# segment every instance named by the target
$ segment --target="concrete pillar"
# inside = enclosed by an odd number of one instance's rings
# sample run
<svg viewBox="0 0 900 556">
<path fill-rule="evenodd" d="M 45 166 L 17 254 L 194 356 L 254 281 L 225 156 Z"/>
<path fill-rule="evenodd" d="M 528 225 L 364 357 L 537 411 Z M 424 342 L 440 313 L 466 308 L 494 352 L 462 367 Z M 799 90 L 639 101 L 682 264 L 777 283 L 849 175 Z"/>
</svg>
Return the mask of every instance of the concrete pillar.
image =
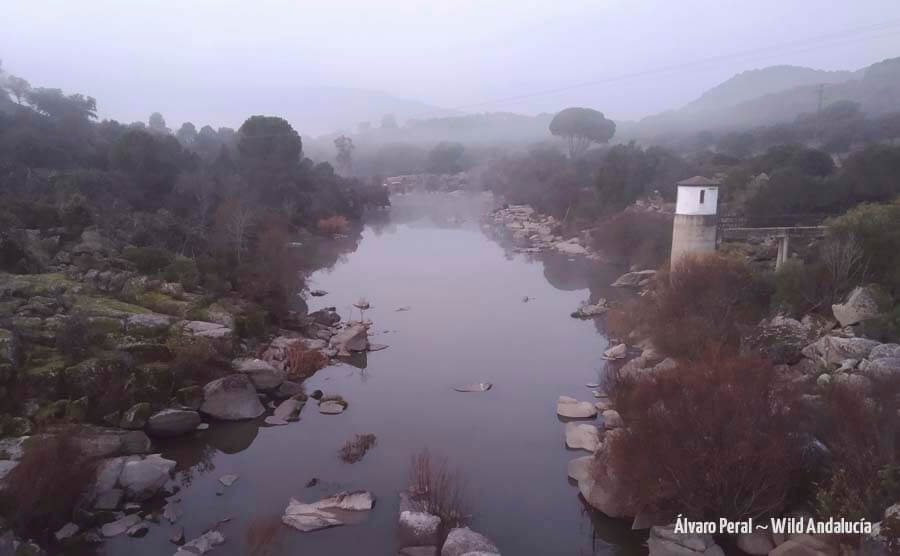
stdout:
<svg viewBox="0 0 900 556">
<path fill-rule="evenodd" d="M 782 267 L 787 261 L 789 257 L 789 249 L 790 245 L 789 236 L 786 232 L 783 237 L 780 238 L 778 246 L 778 250 L 776 260 L 776 271 L 781 269 Z"/>
</svg>

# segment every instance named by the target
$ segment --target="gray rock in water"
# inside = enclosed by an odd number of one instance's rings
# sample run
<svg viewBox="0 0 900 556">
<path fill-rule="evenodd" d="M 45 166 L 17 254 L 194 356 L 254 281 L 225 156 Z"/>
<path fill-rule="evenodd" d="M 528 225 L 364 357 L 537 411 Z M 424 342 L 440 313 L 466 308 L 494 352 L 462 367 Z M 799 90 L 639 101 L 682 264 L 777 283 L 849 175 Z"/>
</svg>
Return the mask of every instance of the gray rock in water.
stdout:
<svg viewBox="0 0 900 556">
<path fill-rule="evenodd" d="M 269 416 L 264 419 L 264 421 L 266 424 L 274 426 L 285 426 L 289 424 L 286 420 L 273 416 Z"/>
<path fill-rule="evenodd" d="M 832 305 L 832 311 L 834 316 L 842 327 L 853 325 L 878 316 L 881 312 L 880 304 L 880 300 L 885 298 L 885 295 L 876 288 L 869 286 L 861 286 L 854 289 L 849 295 L 845 303 Z"/>
<path fill-rule="evenodd" d="M 597 414 L 597 409 L 589 402 L 580 402 L 572 398 L 565 396 L 560 396 L 557 405 L 557 414 L 562 417 L 579 419 L 588 418 L 594 418 Z"/>
<path fill-rule="evenodd" d="M 217 546 L 225 542 L 225 537 L 218 530 L 211 530 L 188 542 L 178 549 L 174 556 L 193 556 L 205 554 Z"/>
<path fill-rule="evenodd" d="M 147 424 L 147 432 L 153 436 L 166 437 L 178 436 L 193 431 L 201 422 L 200 414 L 195 411 L 175 409 L 165 409 L 149 417 Z"/>
<path fill-rule="evenodd" d="M 292 398 L 290 398 L 280 403 L 275 409 L 272 416 L 283 421 L 293 421 L 298 419 L 301 411 L 305 404 L 305 402 Z"/>
<path fill-rule="evenodd" d="M 608 409 L 602 412 L 603 423 L 604 429 L 614 429 L 623 427 L 624 425 L 622 418 L 616 410 L 612 409 Z"/>
<path fill-rule="evenodd" d="M 232 363 L 233 367 L 239 372 L 247 375 L 258 391 L 268 391 L 273 390 L 280 386 L 284 381 L 285 376 L 283 372 L 276 369 L 270 364 L 262 359 L 252 358 L 235 359 Z"/>
<path fill-rule="evenodd" d="M 463 385 L 465 386 L 454 387 L 454 390 L 458 392 L 484 392 L 489 390 L 493 387 L 491 383 L 473 383 L 475 384 Z"/>
<path fill-rule="evenodd" d="M 398 556 L 438 556 L 438 546 L 430 545 L 428 546 L 413 546 L 401 548 L 398 552 Z"/>
<path fill-rule="evenodd" d="M 285 380 L 271 395 L 277 399 L 286 399 L 303 393 L 304 389 L 302 384 L 296 382 Z"/>
<path fill-rule="evenodd" d="M 488 556 L 495 555 L 499 556 L 500 552 L 496 545 L 486 537 L 466 527 L 451 530 L 441 550 L 441 556 L 465 556 L 469 555 Z"/>
<path fill-rule="evenodd" d="M 232 486 L 239 478 L 239 475 L 235 474 L 227 474 L 219 477 L 219 482 L 225 486 L 228 487 Z"/>
<path fill-rule="evenodd" d="M 654 556 L 724 556 L 724 552 L 714 541 L 710 535 L 699 535 L 675 533 L 673 524 L 666 526 L 653 526 L 648 541 L 649 555 Z"/>
<path fill-rule="evenodd" d="M 291 498 L 282 518 L 283 523 L 301 531 L 308 532 L 330 527 L 339 526 L 344 523 L 339 517 L 338 510 L 349 511 L 370 511 L 374 505 L 374 497 L 367 491 L 355 491 L 353 492 L 343 492 L 310 504 L 304 503 Z"/>
<path fill-rule="evenodd" d="M 614 346 L 613 346 L 604 351 L 604 358 L 609 359 L 621 359 L 625 357 L 627 350 L 627 344 L 619 344 Z"/>
<path fill-rule="evenodd" d="M 346 406 L 336 401 L 325 401 L 320 403 L 318 407 L 320 413 L 329 415 L 340 414 L 344 412 Z"/>
<path fill-rule="evenodd" d="M 437 516 L 424 512 L 412 510 L 401 510 L 399 515 L 397 536 L 399 547 L 410 547 L 433 546 L 437 545 L 439 541 L 438 537 L 441 519 Z"/>
<path fill-rule="evenodd" d="M 101 534 L 105 537 L 112 537 L 120 535 L 124 533 L 134 526 L 140 523 L 141 519 L 139 515 L 135 514 L 131 514 L 112 522 L 105 524 L 101 527 Z"/>
<path fill-rule="evenodd" d="M 200 409 L 204 413 L 223 420 L 237 420 L 252 419 L 258 417 L 264 413 L 265 409 L 260 402 L 255 388 L 245 374 L 234 374 L 208 383 L 204 388 L 204 401 Z"/>
<path fill-rule="evenodd" d="M 169 542 L 177 545 L 181 545 L 185 543 L 185 535 L 183 526 L 177 526 L 169 538 Z"/>
<path fill-rule="evenodd" d="M 369 345 L 368 340 L 368 327 L 363 324 L 354 324 L 343 329 L 333 336 L 330 341 L 330 346 L 338 351 L 338 355 L 348 356 L 353 352 L 359 352 L 366 351 Z"/>
<path fill-rule="evenodd" d="M 576 458 L 570 461 L 567 466 L 567 471 L 568 477 L 576 481 L 581 481 L 589 478 L 590 474 L 590 470 L 593 460 L 593 456 L 584 456 L 582 457 Z"/>
<path fill-rule="evenodd" d="M 601 443 L 600 438 L 599 431 L 596 426 L 588 424 L 579 424 L 571 423 L 566 423 L 565 430 L 565 438 L 566 446 L 571 449 L 583 449 L 593 453 L 599 448 Z"/>
<path fill-rule="evenodd" d="M 156 494 L 165 484 L 169 480 L 171 471 L 176 465 L 175 461 L 164 459 L 158 453 L 144 457 L 131 457 L 125 462 L 119 479 L 128 499 L 141 501 L 149 498 Z"/>
<path fill-rule="evenodd" d="M 126 532 L 128 536 L 133 537 L 140 538 L 145 536 L 149 530 L 149 527 L 144 523 L 139 523 L 129 528 Z"/>
</svg>

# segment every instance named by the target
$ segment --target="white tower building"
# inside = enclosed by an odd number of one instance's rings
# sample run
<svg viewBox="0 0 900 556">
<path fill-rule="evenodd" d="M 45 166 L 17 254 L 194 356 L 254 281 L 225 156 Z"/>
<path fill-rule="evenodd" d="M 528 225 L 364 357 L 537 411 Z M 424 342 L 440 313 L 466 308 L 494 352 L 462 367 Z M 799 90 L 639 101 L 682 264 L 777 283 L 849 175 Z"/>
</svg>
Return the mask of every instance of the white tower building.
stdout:
<svg viewBox="0 0 900 556">
<path fill-rule="evenodd" d="M 699 175 L 677 183 L 677 196 L 670 263 L 672 268 L 684 254 L 714 252 L 716 248 L 718 191 L 720 183 Z"/>
</svg>

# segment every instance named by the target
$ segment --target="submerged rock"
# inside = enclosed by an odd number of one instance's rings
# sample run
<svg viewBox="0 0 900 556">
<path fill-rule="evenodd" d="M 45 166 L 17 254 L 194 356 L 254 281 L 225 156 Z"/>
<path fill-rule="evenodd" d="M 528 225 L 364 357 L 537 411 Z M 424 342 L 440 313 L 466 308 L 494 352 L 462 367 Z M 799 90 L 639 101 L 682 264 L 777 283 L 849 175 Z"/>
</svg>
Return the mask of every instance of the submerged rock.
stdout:
<svg viewBox="0 0 900 556">
<path fill-rule="evenodd" d="M 134 526 L 141 522 L 141 518 L 136 514 L 131 514 L 112 522 L 105 524 L 101 527 L 101 534 L 105 537 L 112 537 L 120 535 L 124 533 Z"/>
<path fill-rule="evenodd" d="M 589 402 L 580 402 L 572 398 L 565 396 L 560 396 L 557 405 L 557 414 L 562 417 L 577 419 L 592 418 L 597 415 L 597 411 L 593 404 Z"/>
<path fill-rule="evenodd" d="M 353 324 L 340 331 L 331 338 L 330 343 L 331 347 L 337 350 L 339 355 L 348 356 L 353 352 L 360 352 L 365 351 L 369 348 L 368 335 L 368 327 L 363 324 Z"/>
<path fill-rule="evenodd" d="M 225 538 L 219 531 L 211 530 L 196 538 L 188 542 L 178 549 L 174 556 L 194 556 L 207 553 L 215 547 L 225 542 Z"/>
<path fill-rule="evenodd" d="M 228 487 L 232 486 L 239 478 L 239 474 L 227 474 L 219 477 L 219 482 L 225 486 Z"/>
</svg>

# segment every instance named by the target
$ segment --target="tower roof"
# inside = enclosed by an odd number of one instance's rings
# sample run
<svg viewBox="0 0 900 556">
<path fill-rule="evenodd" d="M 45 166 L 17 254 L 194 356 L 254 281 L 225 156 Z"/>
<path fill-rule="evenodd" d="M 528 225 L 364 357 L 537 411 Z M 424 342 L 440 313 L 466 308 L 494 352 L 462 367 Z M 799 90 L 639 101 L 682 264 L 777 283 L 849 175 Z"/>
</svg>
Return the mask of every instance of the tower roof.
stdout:
<svg viewBox="0 0 900 556">
<path fill-rule="evenodd" d="M 681 186 L 720 186 L 719 182 L 710 179 L 702 176 L 696 176 L 677 182 L 676 185 Z"/>
</svg>

